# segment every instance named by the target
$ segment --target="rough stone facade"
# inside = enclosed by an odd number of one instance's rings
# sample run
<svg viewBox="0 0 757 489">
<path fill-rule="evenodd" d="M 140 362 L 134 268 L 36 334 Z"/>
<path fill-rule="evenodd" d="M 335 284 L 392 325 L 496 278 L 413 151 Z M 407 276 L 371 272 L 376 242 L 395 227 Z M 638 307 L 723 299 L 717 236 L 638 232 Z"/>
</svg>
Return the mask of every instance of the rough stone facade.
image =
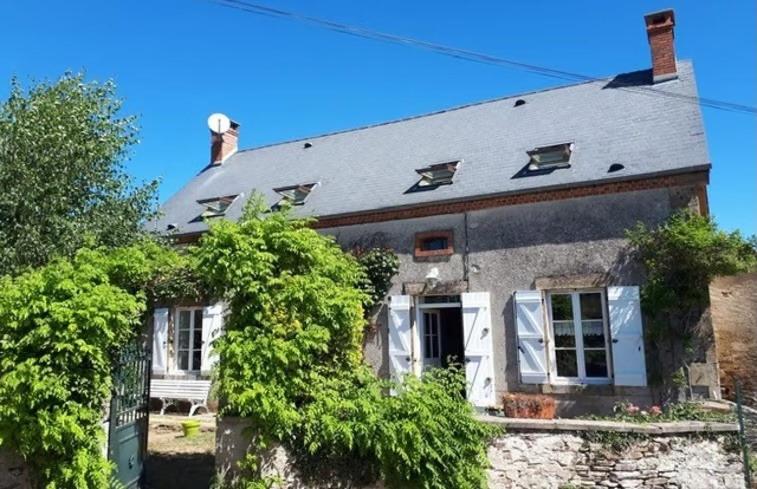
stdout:
<svg viewBox="0 0 757 489">
<path fill-rule="evenodd" d="M 498 438 L 489 448 L 490 469 L 488 475 L 489 489 L 536 489 L 593 488 L 737 489 L 746 487 L 739 452 L 728 453 L 723 447 L 723 440 L 710 440 L 681 437 L 655 437 L 638 443 L 620 453 L 596 443 L 590 443 L 575 434 L 533 433 L 514 433 Z"/>
<path fill-rule="evenodd" d="M 0 448 L 0 489 L 31 489 L 31 485 L 28 471 L 23 461 L 17 456 L 4 449 Z"/>
<path fill-rule="evenodd" d="M 741 379 L 745 401 L 753 407 L 757 408 L 757 272 L 729 277 L 721 277 L 714 280 L 710 287 L 711 314 L 724 397 L 735 400 L 734 379 Z"/>
<path fill-rule="evenodd" d="M 654 402 L 652 390 L 645 388 L 624 388 L 612 386 L 561 386 L 522 384 L 519 378 L 512 292 L 559 281 L 561 287 L 585 287 L 589 277 L 594 288 L 615 285 L 640 285 L 643 279 L 639 265 L 629 256 L 625 231 L 640 222 L 652 226 L 663 222 L 676 208 L 688 207 L 701 211 L 697 186 L 683 186 L 568 198 L 555 201 L 535 202 L 450 214 L 320 229 L 325 233 L 333 235 L 343 247 L 389 246 L 400 257 L 400 268 L 389 294 L 412 294 L 411 285 L 421 283 L 432 268 L 438 268 L 440 283 L 462 284 L 470 292 L 488 291 L 491 296 L 495 388 L 498 400 L 505 392 L 541 392 L 559 397 L 558 416 L 568 416 L 591 410 L 595 412 L 610 412 L 615 401 L 625 399 L 644 406 Z M 375 317 L 377 326 L 365 341 L 365 357 L 381 376 L 389 373 L 387 312 L 384 306 Z M 415 233 L 451 230 L 454 254 L 430 261 L 414 258 Z M 712 373 L 702 377 L 717 380 L 717 365 L 703 354 L 699 370 Z"/>
<path fill-rule="evenodd" d="M 711 432 L 715 427 L 700 426 L 692 428 L 693 424 L 679 423 L 668 424 L 667 435 L 653 435 L 635 442 L 630 447 L 619 452 L 597 443 L 587 441 L 581 432 L 600 428 L 626 430 L 650 430 L 650 426 L 602 422 L 559 420 L 551 421 L 529 420 L 514 423 L 508 433 L 492 441 L 488 451 L 490 466 L 487 476 L 489 489 L 566 489 L 582 488 L 728 489 L 741 489 L 745 487 L 743 468 L 740 452 L 726 450 L 728 433 L 716 436 Z M 383 489 L 382 482 L 359 483 L 353 475 L 328 466 L 328 474 L 320 478 L 304 478 L 298 471 L 286 451 L 280 447 L 274 447 L 263 455 L 261 474 L 281 480 L 285 489 L 324 489 L 328 488 Z M 243 432 L 250 425 L 240 418 L 224 418 L 219 420 L 217 435 L 216 465 L 218 472 L 232 478 L 237 464 L 248 452 L 249 440 Z M 550 430 L 540 431 L 537 426 L 525 426 L 526 432 L 516 431 L 519 423 L 549 426 Z M 353 471 L 358 464 L 353 464 L 346 469 Z M 504 421 L 495 424 L 509 426 Z M 667 431 L 660 426 L 658 433 Z"/>
</svg>

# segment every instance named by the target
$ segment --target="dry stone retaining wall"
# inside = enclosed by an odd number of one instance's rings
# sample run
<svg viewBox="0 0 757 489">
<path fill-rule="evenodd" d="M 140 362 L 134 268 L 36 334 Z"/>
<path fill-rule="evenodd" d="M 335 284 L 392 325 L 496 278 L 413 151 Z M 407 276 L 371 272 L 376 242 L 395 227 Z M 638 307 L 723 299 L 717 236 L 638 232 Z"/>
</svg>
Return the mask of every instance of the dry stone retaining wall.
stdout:
<svg viewBox="0 0 757 489">
<path fill-rule="evenodd" d="M 701 489 L 744 489 L 744 481 L 740 455 L 724 451 L 722 438 L 711 440 L 682 437 L 655 437 L 636 443 L 630 448 L 619 453 L 598 443 L 590 443 L 574 433 L 512 433 L 499 438 L 493 442 L 489 449 L 490 468 L 488 475 L 490 489 L 618 488 Z"/>
<path fill-rule="evenodd" d="M 507 427 L 507 433 L 493 440 L 488 450 L 490 466 L 488 473 L 489 489 L 576 489 L 580 488 L 659 489 L 745 489 L 743 467 L 739 452 L 726 449 L 736 427 L 729 424 L 713 424 L 692 422 L 639 425 L 626 423 L 577 420 L 522 420 L 482 417 L 486 421 Z M 286 489 L 314 489 L 329 488 L 380 489 L 384 487 L 379 481 L 371 485 L 358 484 L 351 480 L 340 480 L 335 473 L 316 482 L 302 479 L 284 448 L 274 447 L 263 458 L 263 475 L 281 478 Z M 249 425 L 240 419 L 227 418 L 218 420 L 216 463 L 219 472 L 232 476 L 235 465 L 247 452 L 249 445 L 243 431 Z M 614 431 L 644 435 L 628 449 L 617 452 L 600 443 L 588 442 L 582 431 Z"/>
</svg>

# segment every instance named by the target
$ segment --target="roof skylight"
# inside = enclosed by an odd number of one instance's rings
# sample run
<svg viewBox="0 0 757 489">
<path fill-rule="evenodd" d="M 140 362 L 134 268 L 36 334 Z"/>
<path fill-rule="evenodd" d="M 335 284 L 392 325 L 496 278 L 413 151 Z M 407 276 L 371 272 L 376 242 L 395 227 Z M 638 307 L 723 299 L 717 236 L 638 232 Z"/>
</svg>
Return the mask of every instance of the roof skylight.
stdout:
<svg viewBox="0 0 757 489">
<path fill-rule="evenodd" d="M 232 195 L 228 196 L 218 197 L 196 201 L 205 208 L 200 217 L 203 218 L 210 218 L 223 216 L 228 208 L 234 201 L 238 195 Z"/>
<path fill-rule="evenodd" d="M 317 184 L 318 183 L 310 183 L 306 184 L 300 184 L 291 186 L 275 188 L 273 190 L 277 193 L 282 196 L 282 201 L 286 201 L 293 205 L 303 205 L 309 195 Z"/>
<path fill-rule="evenodd" d="M 421 177 L 420 181 L 417 184 L 418 187 L 435 187 L 441 185 L 445 185 L 452 184 L 454 175 L 459 165 L 460 161 L 454 161 L 445 163 L 431 165 L 427 167 L 415 170 Z"/>
<path fill-rule="evenodd" d="M 570 158 L 574 147 L 574 143 L 562 143 L 562 144 L 540 147 L 527 152 L 530 158 L 528 169 L 532 171 L 559 168 L 565 168 L 570 166 Z"/>
</svg>

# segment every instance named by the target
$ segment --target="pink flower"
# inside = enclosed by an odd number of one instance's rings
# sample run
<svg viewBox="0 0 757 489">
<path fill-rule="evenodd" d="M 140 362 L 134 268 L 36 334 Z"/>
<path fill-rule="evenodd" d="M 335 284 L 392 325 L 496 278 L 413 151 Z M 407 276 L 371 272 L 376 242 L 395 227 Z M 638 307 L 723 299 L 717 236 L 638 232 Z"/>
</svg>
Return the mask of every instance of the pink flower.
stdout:
<svg viewBox="0 0 757 489">
<path fill-rule="evenodd" d="M 629 404 L 626 409 L 629 414 L 635 414 L 639 413 L 640 409 L 639 407 L 633 404 L 629 403 Z"/>
<path fill-rule="evenodd" d="M 650 414 L 656 416 L 660 415 L 662 414 L 662 410 L 659 406 L 655 405 L 653 405 L 649 410 Z"/>
</svg>

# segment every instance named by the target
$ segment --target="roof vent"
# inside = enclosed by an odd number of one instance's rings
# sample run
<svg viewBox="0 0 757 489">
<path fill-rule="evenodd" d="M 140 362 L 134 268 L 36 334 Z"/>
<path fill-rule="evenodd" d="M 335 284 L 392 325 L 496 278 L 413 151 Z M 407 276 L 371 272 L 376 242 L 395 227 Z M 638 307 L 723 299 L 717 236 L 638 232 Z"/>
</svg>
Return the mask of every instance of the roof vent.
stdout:
<svg viewBox="0 0 757 489">
<path fill-rule="evenodd" d="M 167 223 L 166 230 L 168 231 L 172 231 L 177 229 L 178 227 L 176 223 L 169 223 L 168 225 Z"/>
<path fill-rule="evenodd" d="M 518 107 L 526 104 L 526 101 L 522 99 L 515 100 L 514 107 Z"/>
<path fill-rule="evenodd" d="M 304 149 L 307 149 L 312 147 L 313 146 L 312 143 L 308 142 L 305 142 L 303 146 Z"/>
<path fill-rule="evenodd" d="M 611 164 L 608 170 L 608 173 L 613 173 L 624 169 L 624 165 L 623 165 L 619 163 L 614 163 L 612 164 Z"/>
</svg>

